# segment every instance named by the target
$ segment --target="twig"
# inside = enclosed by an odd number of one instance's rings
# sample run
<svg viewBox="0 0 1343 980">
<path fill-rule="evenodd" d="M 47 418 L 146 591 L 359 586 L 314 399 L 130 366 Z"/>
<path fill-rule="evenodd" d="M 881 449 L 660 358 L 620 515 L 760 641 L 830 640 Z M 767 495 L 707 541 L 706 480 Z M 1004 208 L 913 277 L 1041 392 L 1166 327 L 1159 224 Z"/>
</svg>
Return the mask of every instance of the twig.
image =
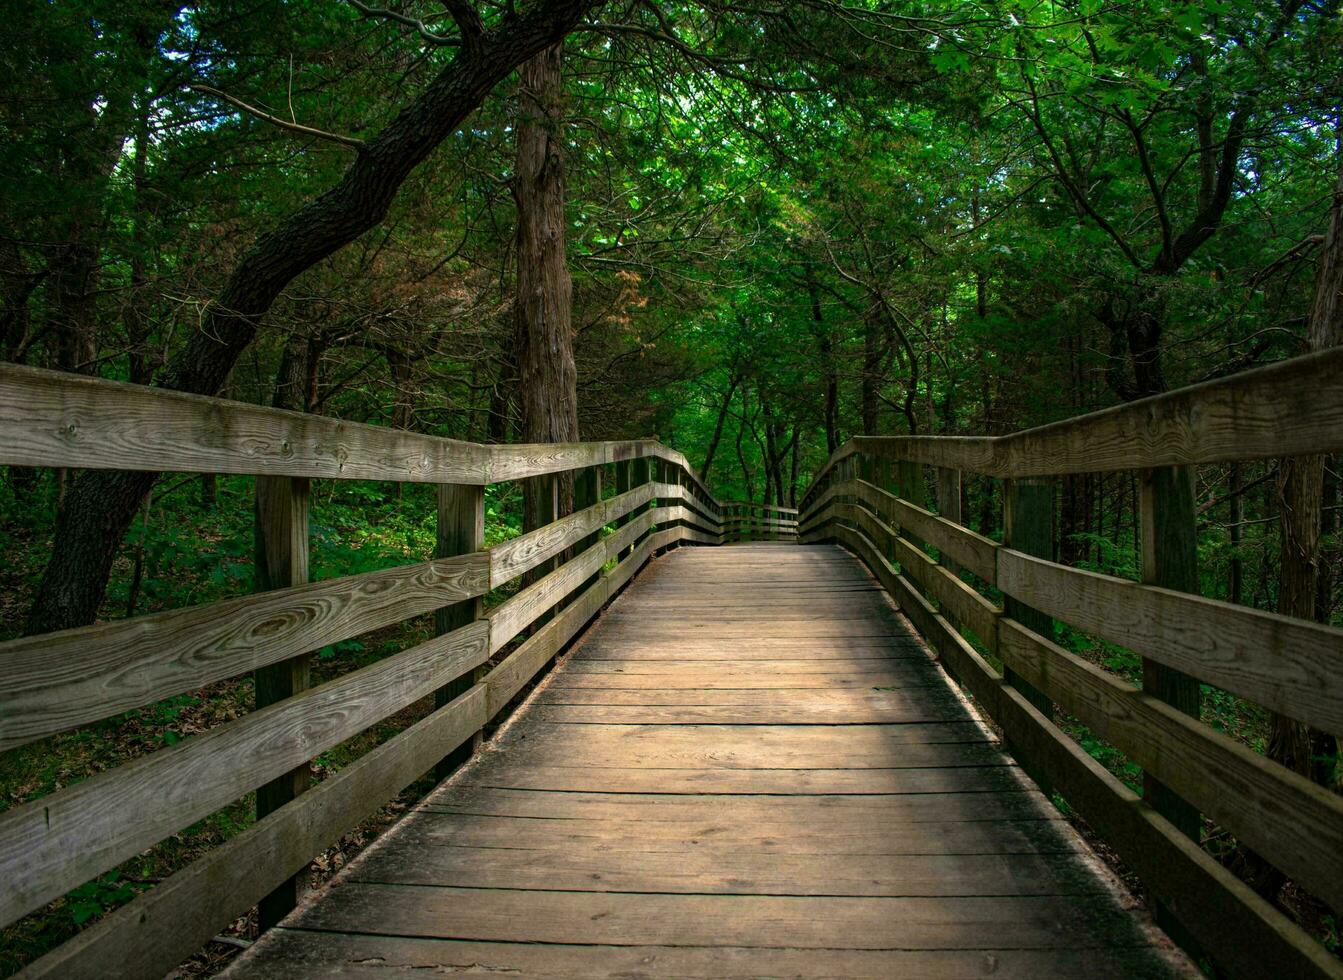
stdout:
<svg viewBox="0 0 1343 980">
<path fill-rule="evenodd" d="M 349 0 L 350 4 L 366 16 L 386 19 L 415 29 L 422 38 L 431 44 L 441 46 L 461 46 L 462 40 L 452 36 L 439 34 L 430 29 L 423 21 L 388 9 L 371 7 L 358 0 Z"/>
<path fill-rule="evenodd" d="M 251 948 L 252 942 L 243 939 L 221 935 L 217 935 L 210 941 L 218 943 L 233 946 L 245 950 Z"/>
<path fill-rule="evenodd" d="M 187 87 L 192 90 L 216 98 L 262 120 L 289 131 L 340 144 L 360 151 L 365 145 L 363 140 L 329 132 L 289 121 L 266 112 L 211 86 L 192 82 Z"/>
</svg>

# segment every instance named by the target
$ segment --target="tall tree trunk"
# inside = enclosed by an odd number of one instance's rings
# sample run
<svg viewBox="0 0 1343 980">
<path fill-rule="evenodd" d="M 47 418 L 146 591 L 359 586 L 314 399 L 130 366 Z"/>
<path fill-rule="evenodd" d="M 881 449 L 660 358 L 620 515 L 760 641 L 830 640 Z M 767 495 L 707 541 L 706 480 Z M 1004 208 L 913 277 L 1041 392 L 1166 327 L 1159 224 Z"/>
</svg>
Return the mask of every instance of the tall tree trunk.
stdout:
<svg viewBox="0 0 1343 980">
<path fill-rule="evenodd" d="M 260 320 L 283 289 L 299 275 L 382 221 L 404 180 L 483 100 L 515 67 L 562 39 L 598 0 L 545 0 L 512 14 L 490 31 L 470 32 L 456 57 L 375 137 L 363 145 L 338 185 L 289 215 L 248 249 L 209 308 L 200 327 L 165 368 L 159 382 L 168 389 L 215 395 L 256 333 Z M 37 633 L 87 624 L 94 620 L 115 558 L 128 527 L 157 474 L 144 472 L 88 471 L 72 485 L 56 528 L 51 558 L 28 619 L 27 632 Z"/>
<path fill-rule="evenodd" d="M 1283 459 L 1279 465 L 1278 492 L 1281 509 L 1280 523 L 1281 567 L 1278 613 L 1315 621 L 1327 615 L 1329 610 L 1319 604 L 1320 545 L 1324 499 L 1324 455 L 1313 455 Z M 1314 297 L 1308 319 L 1306 340 L 1309 351 L 1322 351 L 1343 344 L 1343 116 L 1339 116 L 1338 175 L 1326 238 L 1318 263 Z M 1337 754 L 1336 737 L 1276 713 L 1272 716 L 1268 751 L 1269 757 L 1321 783 L 1331 782 Z"/>
<path fill-rule="evenodd" d="M 864 315 L 864 331 L 863 364 L 861 379 L 861 422 L 863 435 L 874 436 L 878 434 L 878 394 L 880 383 L 882 325 L 880 319 L 883 314 L 878 304 L 874 303 Z"/>
<path fill-rule="evenodd" d="M 524 441 L 531 442 L 570 442 L 578 440 L 577 385 L 571 318 L 572 286 L 565 253 L 564 101 L 562 44 L 553 44 L 521 67 L 514 190 L 518 211 L 516 324 Z M 559 517 L 551 511 L 551 477 L 528 480 L 524 486 L 524 529 L 531 530 Z M 572 509 L 572 477 L 560 482 L 558 508 L 561 515 Z"/>
<path fill-rule="evenodd" d="M 719 445 L 727 416 L 740 379 L 738 371 L 734 368 L 731 373 L 728 386 L 721 401 L 714 428 L 701 469 L 701 477 L 707 484 L 711 467 Z"/>
<path fill-rule="evenodd" d="M 1232 462 L 1228 477 L 1230 557 L 1227 601 L 1236 604 L 1243 603 L 1243 569 L 1244 563 L 1241 551 L 1243 531 L 1242 466 L 1240 462 Z"/>
<path fill-rule="evenodd" d="M 823 375 L 824 393 L 823 423 L 826 437 L 827 454 L 833 454 L 839 446 L 839 383 L 834 351 L 834 340 L 830 327 L 825 323 L 819 288 L 811 268 L 806 269 L 805 282 L 809 297 L 812 317 L 817 338 Z"/>
</svg>

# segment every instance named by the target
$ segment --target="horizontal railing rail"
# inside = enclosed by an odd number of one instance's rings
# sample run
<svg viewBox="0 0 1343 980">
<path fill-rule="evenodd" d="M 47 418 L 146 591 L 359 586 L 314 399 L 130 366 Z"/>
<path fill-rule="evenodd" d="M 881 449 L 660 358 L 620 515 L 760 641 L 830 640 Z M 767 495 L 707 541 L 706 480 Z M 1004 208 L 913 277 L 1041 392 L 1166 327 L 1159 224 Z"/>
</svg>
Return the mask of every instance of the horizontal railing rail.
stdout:
<svg viewBox="0 0 1343 980">
<path fill-rule="evenodd" d="M 1052 525 L 1053 489 L 1044 476 L 1121 468 L 1139 468 L 1153 481 L 1163 467 L 1343 450 L 1343 355 L 1330 351 L 1046 427 L 996 439 L 870 438 L 852 440 L 829 460 L 805 495 L 799 526 L 801 543 L 834 540 L 863 560 L 983 711 L 1001 727 L 1008 746 L 1041 784 L 1060 794 L 1142 879 L 1153 898 L 1221 968 L 1235 975 L 1341 976 L 1339 961 L 1190 838 L 1189 813 L 1201 814 L 1336 910 L 1343 908 L 1343 798 L 1223 734 L 1168 702 L 1160 683 L 1146 691 L 1053 642 L 1054 620 L 1139 654 L 1150 667 L 1186 675 L 1328 732 L 1343 732 L 1343 629 L 1059 564 L 1032 529 Z M 1054 706 L 1121 750 L 1165 791 L 1141 799 L 1088 754 L 1055 723 Z M 1005 542 L 996 542 L 961 525 L 961 473 L 968 472 L 1004 478 Z M 1141 523 L 1150 537 L 1177 511 L 1195 520 L 1192 507 L 1163 514 L 1160 493 L 1143 493 Z M 1146 541 L 1145 562 L 1160 562 L 1156 539 Z M 936 510 L 923 498 L 936 485 Z"/>
<path fill-rule="evenodd" d="M 722 524 L 725 540 L 732 542 L 759 541 L 797 541 L 798 509 L 773 505 L 739 501 L 727 501 L 722 503 Z"/>
<path fill-rule="evenodd" d="M 432 560 L 0 643 L 0 752 L 227 679 L 294 665 L 322 647 L 431 612 L 438 614 L 438 636 L 326 682 L 262 704 L 238 719 L 0 813 L 0 925 L 7 925 L 244 796 L 294 778 L 313 758 L 433 694 L 437 708 L 340 771 L 268 811 L 255 824 L 89 927 L 24 970 L 24 976 L 161 976 L 267 897 L 363 819 L 473 739 L 657 552 L 685 543 L 720 544 L 724 539 L 723 508 L 678 453 L 652 441 L 533 446 L 484 446 L 225 401 L 6 365 L 0 366 L 0 464 L 248 474 L 291 482 L 292 499 L 305 501 L 310 477 L 439 483 L 439 550 Z M 576 509 L 537 529 L 484 549 L 484 493 L 487 483 L 548 478 L 573 474 Z M 521 579 L 521 588 L 485 611 L 482 596 Z M 289 525 L 306 565 L 306 513 Z M 617 493 L 602 494 L 603 474 L 613 470 Z"/>
</svg>

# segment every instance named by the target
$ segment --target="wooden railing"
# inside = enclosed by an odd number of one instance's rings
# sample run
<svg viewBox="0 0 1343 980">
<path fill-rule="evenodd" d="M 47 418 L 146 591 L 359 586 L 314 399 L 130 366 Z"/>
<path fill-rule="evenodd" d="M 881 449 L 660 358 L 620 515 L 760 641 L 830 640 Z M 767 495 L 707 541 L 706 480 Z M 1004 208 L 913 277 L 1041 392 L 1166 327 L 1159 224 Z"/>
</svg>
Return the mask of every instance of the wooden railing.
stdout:
<svg viewBox="0 0 1343 980">
<path fill-rule="evenodd" d="M 162 976 L 256 904 L 269 902 L 272 921 L 294 902 L 289 880 L 352 827 L 446 758 L 478 733 L 656 552 L 686 542 L 719 544 L 723 534 L 720 507 L 680 454 L 652 441 L 504 446 L 478 445 L 232 402 L 0 364 L 0 464 L 257 475 L 281 484 L 285 504 L 268 517 L 267 533 L 289 544 L 289 566 L 305 570 L 293 587 L 0 644 L 0 751 L 239 675 L 258 671 L 258 711 L 0 814 L 0 926 L 8 924 L 256 789 L 262 819 L 29 966 L 25 977 Z M 314 478 L 438 483 L 438 552 L 420 564 L 307 583 L 307 481 Z M 310 651 L 437 610 L 436 637 L 311 689 L 301 679 L 264 703 L 263 672 L 279 668 L 301 678 Z M 546 477 L 574 473 L 576 511 L 484 551 L 484 486 L 499 481 Z M 438 709 L 315 786 L 307 788 L 309 760 L 433 693 Z M 534 580 L 486 612 L 480 597 L 525 575 Z M 616 496 L 602 495 L 602 470 L 614 467 Z"/>
<path fill-rule="evenodd" d="M 797 538 L 797 509 L 771 505 L 734 501 L 721 503 L 723 533 L 725 542 L 767 541 L 784 541 L 795 542 Z"/>
<path fill-rule="evenodd" d="M 802 500 L 801 542 L 837 541 L 862 559 L 936 651 L 948 670 L 1002 730 L 1008 747 L 1044 787 L 1061 795 L 1142 879 L 1163 916 L 1224 970 L 1240 976 L 1340 976 L 1340 962 L 1197 844 L 1200 812 L 1335 910 L 1343 910 L 1343 798 L 1199 722 L 1195 683 L 1192 715 L 1171 704 L 1185 674 L 1328 732 L 1343 733 L 1343 630 L 1161 587 L 1164 540 L 1194 534 L 1192 502 L 1171 506 L 1193 464 L 1343 451 L 1343 351 L 1331 351 L 1002 438 L 856 438 L 830 458 Z M 1052 562 L 1053 475 L 1134 469 L 1142 472 L 1143 583 L 1081 570 Z M 1142 655 L 1147 690 L 1141 690 L 1052 642 L 1053 619 Z M 1146 800 L 1127 788 L 1054 724 L 1054 704 L 1110 742 L 1146 771 Z M 1004 541 L 1000 544 L 962 526 L 960 513 L 963 472 L 1003 479 Z M 925 501 L 929 485 L 936 487 L 934 508 Z M 1171 528 L 1185 514 L 1191 527 Z"/>
</svg>

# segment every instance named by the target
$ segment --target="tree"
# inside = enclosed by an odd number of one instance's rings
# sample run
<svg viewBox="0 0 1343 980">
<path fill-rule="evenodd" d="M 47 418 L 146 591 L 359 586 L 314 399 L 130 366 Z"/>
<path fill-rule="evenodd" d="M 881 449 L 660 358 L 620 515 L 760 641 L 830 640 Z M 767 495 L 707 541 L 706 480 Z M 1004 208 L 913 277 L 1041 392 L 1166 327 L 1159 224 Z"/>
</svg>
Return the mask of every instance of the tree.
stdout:
<svg viewBox="0 0 1343 980">
<path fill-rule="evenodd" d="M 562 39 L 597 2 L 593 0 L 543 0 L 519 12 L 510 11 L 488 28 L 469 4 L 450 4 L 460 35 L 449 41 L 458 53 L 414 100 L 371 140 L 358 145 L 355 159 L 336 186 L 288 216 L 254 243 L 231 272 L 196 333 L 163 369 L 158 382 L 169 389 L 215 395 L 256 333 L 261 318 L 293 279 L 380 222 L 405 179 L 474 110 L 500 80 L 518 65 Z M 55 533 L 52 556 L 28 621 L 28 632 L 42 632 L 87 624 L 96 616 L 115 554 L 131 520 L 155 478 L 155 473 L 87 472 L 73 484 Z"/>
</svg>

